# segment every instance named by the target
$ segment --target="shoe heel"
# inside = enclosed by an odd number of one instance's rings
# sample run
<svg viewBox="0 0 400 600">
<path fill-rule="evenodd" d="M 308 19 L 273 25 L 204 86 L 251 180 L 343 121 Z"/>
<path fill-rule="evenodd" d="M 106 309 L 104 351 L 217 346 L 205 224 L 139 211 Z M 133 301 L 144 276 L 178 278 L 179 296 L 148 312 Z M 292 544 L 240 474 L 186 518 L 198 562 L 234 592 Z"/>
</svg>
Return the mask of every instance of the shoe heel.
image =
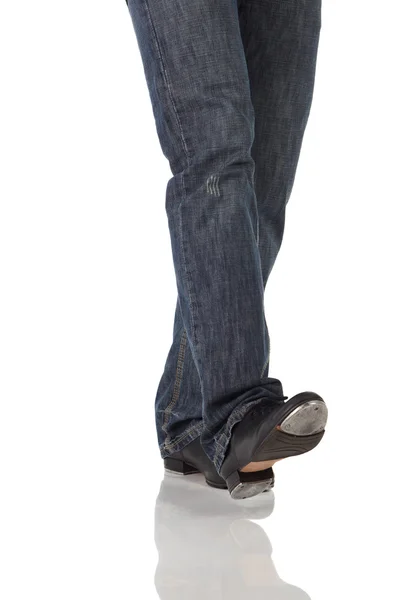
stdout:
<svg viewBox="0 0 400 600">
<path fill-rule="evenodd" d="M 233 499 L 242 499 L 254 496 L 261 493 L 266 492 L 272 489 L 274 485 L 274 474 L 272 468 L 269 468 L 261 471 L 251 472 L 234 471 L 226 480 L 229 492 Z"/>
<path fill-rule="evenodd" d="M 200 472 L 194 467 L 182 460 L 168 457 L 164 458 L 164 466 L 166 470 L 170 472 L 186 475 Z"/>
</svg>

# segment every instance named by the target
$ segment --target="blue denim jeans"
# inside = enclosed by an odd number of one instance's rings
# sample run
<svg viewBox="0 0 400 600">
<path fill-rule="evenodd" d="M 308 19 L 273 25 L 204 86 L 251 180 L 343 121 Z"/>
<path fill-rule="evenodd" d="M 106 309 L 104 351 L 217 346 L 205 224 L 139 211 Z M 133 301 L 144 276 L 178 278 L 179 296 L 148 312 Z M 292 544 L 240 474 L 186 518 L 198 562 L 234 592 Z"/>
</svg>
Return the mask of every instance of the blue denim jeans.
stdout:
<svg viewBox="0 0 400 600">
<path fill-rule="evenodd" d="M 155 398 L 155 419 L 161 457 L 169 456 L 200 436 L 203 448 L 219 472 L 227 450 L 233 425 L 258 403 L 286 399 L 280 380 L 269 375 L 270 341 L 264 310 L 265 287 L 282 242 L 286 206 L 291 193 L 303 137 L 312 101 L 321 19 L 321 0 L 126 0 L 138 43 L 161 148 L 170 165 L 172 176 L 167 183 L 165 202 L 177 288 L 177 300 L 171 345 Z"/>
</svg>

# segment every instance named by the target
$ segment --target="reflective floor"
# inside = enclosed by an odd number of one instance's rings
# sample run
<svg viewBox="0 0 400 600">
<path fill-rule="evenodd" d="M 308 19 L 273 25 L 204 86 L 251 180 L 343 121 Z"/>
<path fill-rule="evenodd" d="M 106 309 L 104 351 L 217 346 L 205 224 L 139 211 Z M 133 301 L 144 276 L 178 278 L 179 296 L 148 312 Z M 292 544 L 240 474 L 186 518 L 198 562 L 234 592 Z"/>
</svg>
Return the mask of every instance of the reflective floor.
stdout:
<svg viewBox="0 0 400 600">
<path fill-rule="evenodd" d="M 377 472 L 373 463 L 360 465 L 358 474 L 350 460 L 348 469 L 330 469 L 325 448 L 321 448 L 312 456 L 304 456 L 276 465 L 276 490 L 245 500 L 233 501 L 226 492 L 208 487 L 201 475 L 182 476 L 165 472 L 155 504 L 155 540 L 158 556 L 154 580 L 156 591 L 161 600 L 201 599 L 236 600 L 253 599 L 288 600 L 399 597 L 396 566 L 398 555 L 398 519 L 395 504 L 384 491 L 379 492 Z M 369 479 L 364 476 L 369 469 L 372 475 Z M 365 488 L 359 485 L 364 478 Z"/>
<path fill-rule="evenodd" d="M 197 599 L 210 598 L 229 598 L 233 600 L 271 598 L 283 600 L 305 600 L 310 597 L 305 590 L 282 579 L 273 562 L 271 542 L 262 524 L 274 511 L 275 496 L 273 492 L 265 493 L 251 499 L 239 501 L 229 501 L 226 493 L 210 488 L 200 478 L 185 478 L 166 473 L 161 485 L 155 508 L 155 540 L 159 555 L 159 559 L 155 575 L 155 587 L 162 600 L 190 598 Z"/>
<path fill-rule="evenodd" d="M 71 600 L 148 600 L 318 600 L 399 598 L 398 548 L 399 532 L 399 495 L 394 446 L 387 460 L 367 459 L 363 453 L 376 419 L 370 412 L 365 421 L 366 428 L 355 438 L 348 437 L 347 448 L 338 443 L 339 437 L 329 434 L 313 452 L 275 464 L 275 490 L 244 500 L 232 500 L 227 491 L 209 487 L 201 474 L 184 476 L 165 472 L 156 447 L 146 464 L 136 462 L 130 424 L 107 410 L 98 421 L 93 421 L 93 411 L 84 416 L 84 425 L 64 427 L 65 435 L 54 432 L 53 438 L 32 436 L 32 451 L 16 442 L 7 461 L 2 461 L 0 528 L 0 599 L 5 600 Z M 346 439 L 346 427 L 342 427 L 340 438 Z M 90 419 L 95 424 L 87 437 Z M 330 420 L 335 428 L 334 411 Z M 143 443 L 149 431 L 143 431 Z M 31 425 L 26 421 L 26 434 Z"/>
</svg>

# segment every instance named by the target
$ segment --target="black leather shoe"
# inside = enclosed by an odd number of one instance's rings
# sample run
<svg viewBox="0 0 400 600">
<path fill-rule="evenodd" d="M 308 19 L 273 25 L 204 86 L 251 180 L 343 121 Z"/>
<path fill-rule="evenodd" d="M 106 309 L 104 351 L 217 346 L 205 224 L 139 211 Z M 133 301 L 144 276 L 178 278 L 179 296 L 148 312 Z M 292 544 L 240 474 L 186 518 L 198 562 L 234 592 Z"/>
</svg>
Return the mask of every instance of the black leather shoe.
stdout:
<svg viewBox="0 0 400 600">
<path fill-rule="evenodd" d="M 324 401 L 317 393 L 306 391 L 294 396 L 286 402 L 272 402 L 268 399 L 251 410 L 233 427 L 230 442 L 220 472 L 227 485 L 232 498 L 239 499 L 250 497 L 262 492 L 269 488 L 268 468 L 264 471 L 244 472 L 239 470 L 251 462 L 255 462 L 276 460 L 305 453 L 314 448 L 321 440 L 324 435 L 328 412 Z"/>
<path fill-rule="evenodd" d="M 177 452 L 164 459 L 165 470 L 186 475 L 200 472 L 204 474 L 206 482 L 213 487 L 224 489 L 228 487 L 226 482 L 217 472 L 213 462 L 208 458 L 203 449 L 200 442 L 200 437 L 198 437 L 180 451 Z M 264 491 L 273 487 L 274 483 L 274 475 L 271 467 L 266 474 L 264 470 L 264 481 L 268 479 L 268 485 Z"/>
</svg>

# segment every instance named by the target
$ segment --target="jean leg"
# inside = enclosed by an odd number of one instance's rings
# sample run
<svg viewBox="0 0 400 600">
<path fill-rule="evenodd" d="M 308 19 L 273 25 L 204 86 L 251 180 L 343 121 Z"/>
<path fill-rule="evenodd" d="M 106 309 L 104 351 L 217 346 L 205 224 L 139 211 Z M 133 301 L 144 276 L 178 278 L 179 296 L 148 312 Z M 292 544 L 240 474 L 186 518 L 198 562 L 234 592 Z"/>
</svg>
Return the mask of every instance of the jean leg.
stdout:
<svg viewBox="0 0 400 600">
<path fill-rule="evenodd" d="M 155 400 L 155 417 L 159 448 L 164 455 L 169 454 L 183 447 L 201 434 L 203 427 L 202 395 L 201 382 L 188 341 L 178 297 L 177 301 L 174 320 L 172 342 L 158 387 Z"/>
<path fill-rule="evenodd" d="M 304 134 L 308 120 L 313 96 L 321 22 L 321 0 L 266 0 L 260 1 L 242 0 L 239 7 L 240 28 L 247 62 L 252 100 L 255 112 L 255 136 L 251 154 L 255 162 L 255 188 L 258 206 L 259 222 L 259 247 L 262 265 L 264 288 L 272 269 L 281 245 L 284 231 L 286 206 L 290 197 L 294 181 Z"/>
<path fill-rule="evenodd" d="M 258 212 L 254 186 L 254 162 L 251 152 L 254 136 L 254 111 L 251 99 L 247 67 L 241 38 L 236 0 L 129 0 L 128 4 L 138 40 L 162 150 L 169 161 L 173 175 L 167 184 L 166 205 L 179 301 L 184 330 L 179 339 L 179 348 L 190 349 L 199 378 L 202 400 L 201 436 L 204 449 L 219 470 L 223 460 L 232 427 L 254 405 L 269 397 L 283 397 L 280 380 L 261 376 L 268 354 L 268 339 L 265 328 L 263 279 L 258 242 Z M 178 439 L 170 437 L 168 445 L 160 448 L 163 457 L 188 443 L 182 431 Z M 191 406 L 192 398 L 188 396 L 184 410 L 188 429 L 198 413 L 198 406 Z M 167 425 L 183 397 L 176 393 L 174 404 L 167 415 Z"/>
<path fill-rule="evenodd" d="M 286 206 L 291 193 L 303 138 L 312 102 L 321 18 L 321 0 L 310 0 L 302 3 L 292 0 L 254 2 L 250 0 L 239 0 L 238 5 L 241 34 L 248 70 L 252 100 L 255 111 L 255 136 L 251 152 L 255 163 L 255 187 L 258 210 L 258 232 L 264 288 L 281 246 L 284 230 Z M 202 395 L 200 381 L 187 340 L 178 300 L 176 309 L 173 340 L 156 396 L 156 419 L 160 448 L 164 446 L 168 451 L 171 440 L 174 446 L 189 442 L 201 433 L 202 425 Z M 264 378 L 269 375 L 269 353 L 262 372 Z M 270 350 L 268 326 L 265 321 L 266 334 Z"/>
<path fill-rule="evenodd" d="M 321 20 L 321 0 L 310 0 L 304 4 L 293 1 L 272 1 L 260 3 L 244 0 L 239 3 L 240 27 L 248 69 L 252 99 L 255 110 L 255 137 L 252 149 L 252 155 L 255 162 L 255 184 L 259 222 L 259 247 L 262 265 L 263 283 L 265 287 L 282 243 L 285 221 L 285 209 L 291 194 L 303 138 L 312 102 Z M 201 391 L 200 382 L 190 349 L 186 347 L 183 362 L 184 368 L 180 369 L 181 337 L 177 337 L 175 326 L 185 338 L 183 323 L 178 303 L 175 318 L 174 339 L 157 395 L 157 401 L 162 408 L 168 399 L 176 397 L 179 386 L 183 398 L 170 422 L 172 437 L 179 441 L 185 439 L 188 443 L 201 432 Z M 189 396 L 192 420 L 188 423 L 179 407 L 187 408 Z M 269 369 L 269 354 L 264 368 L 263 377 L 267 377 Z M 159 422 L 157 429 L 162 432 L 163 423 Z M 165 415 L 161 409 L 158 421 Z M 265 322 L 266 332 L 269 341 L 268 327 Z M 175 423 L 177 432 L 172 431 Z M 172 371 L 176 376 L 171 378 Z"/>
</svg>

